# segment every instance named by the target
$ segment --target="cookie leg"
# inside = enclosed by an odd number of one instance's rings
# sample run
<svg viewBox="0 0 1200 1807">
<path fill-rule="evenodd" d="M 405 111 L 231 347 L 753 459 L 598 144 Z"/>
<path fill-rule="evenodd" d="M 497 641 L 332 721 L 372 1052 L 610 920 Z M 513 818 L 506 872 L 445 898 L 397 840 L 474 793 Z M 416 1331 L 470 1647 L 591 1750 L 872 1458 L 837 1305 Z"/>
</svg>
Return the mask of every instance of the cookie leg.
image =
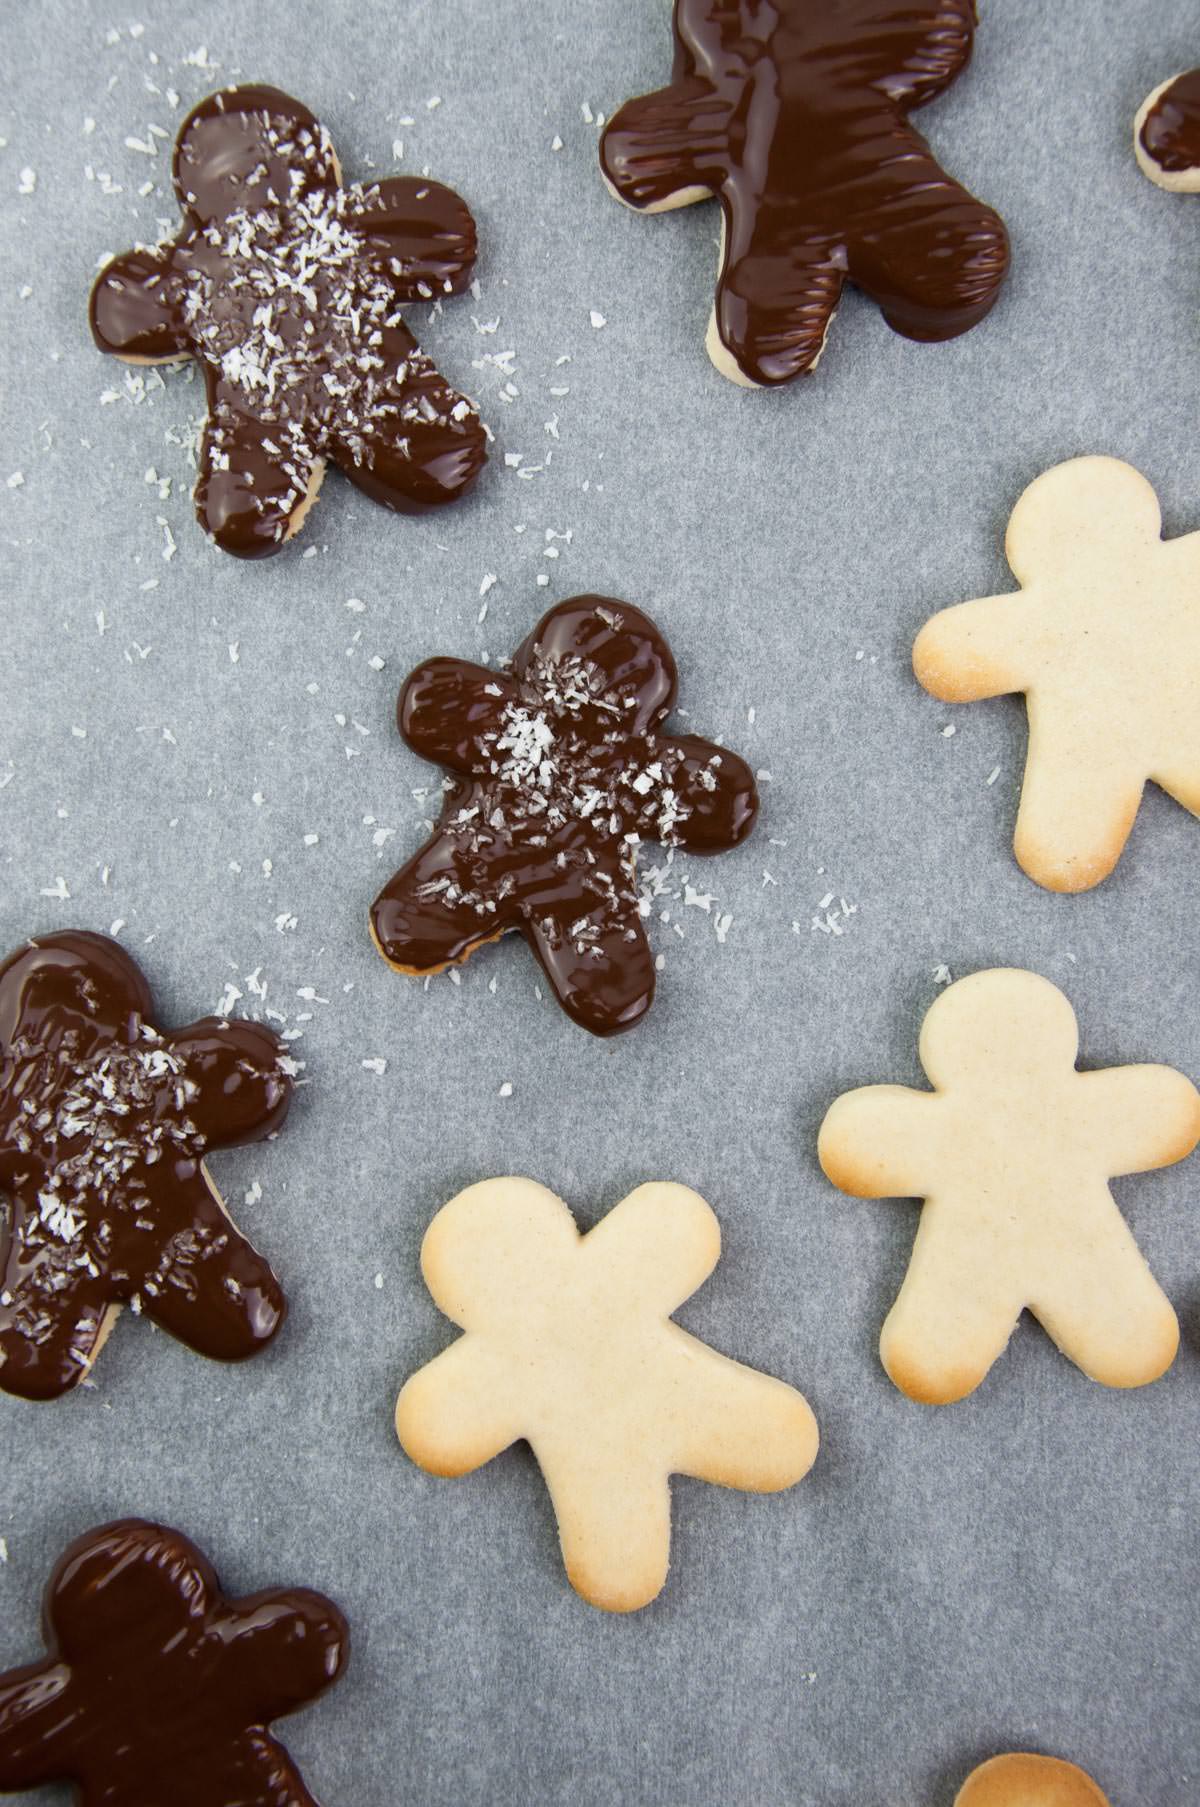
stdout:
<svg viewBox="0 0 1200 1807">
<path fill-rule="evenodd" d="M 120 1309 L 78 1282 L 46 1295 L 33 1295 L 16 1287 L 6 1295 L 12 1302 L 0 1307 L 0 1389 L 16 1396 L 38 1401 L 60 1397 L 84 1380 L 101 1351 Z"/>
<path fill-rule="evenodd" d="M 414 975 L 434 974 L 467 959 L 477 948 L 498 937 L 510 924 L 509 920 L 477 903 L 471 888 L 473 877 L 464 867 L 459 846 L 449 835 L 436 835 L 389 882 L 371 905 L 371 934 L 380 953 L 394 969 Z"/>
<path fill-rule="evenodd" d="M 783 1382 L 738 1363 L 697 1342 L 674 1324 L 670 1326 L 682 1358 L 673 1371 L 669 1421 L 664 1427 L 667 1449 L 674 1439 L 670 1469 L 723 1486 L 769 1493 L 793 1485 L 809 1471 L 817 1453 L 819 1438 L 815 1417 L 802 1395 Z"/>
<path fill-rule="evenodd" d="M 564 1563 L 573 1588 L 591 1604 L 613 1612 L 635 1611 L 655 1598 L 666 1582 L 670 1549 L 670 1498 L 667 1474 L 602 1447 L 598 1437 L 590 1442 L 585 1431 L 583 1445 L 559 1448 L 533 1438 L 533 1446 L 555 1509 Z"/>
<path fill-rule="evenodd" d="M 645 212 L 664 211 L 707 198 L 722 179 L 721 166 L 727 143 L 729 109 L 705 80 L 694 78 L 633 100 L 621 107 L 604 130 L 600 146 L 601 169 L 612 194 L 626 205 Z"/>
<path fill-rule="evenodd" d="M 1171 1364 L 1178 1349 L 1179 1331 L 1176 1315 L 1149 1268 L 1128 1227 L 1106 1190 L 1083 1239 L 1045 1280 L 1042 1289 L 1029 1305 L 1059 1349 L 1092 1379 L 1111 1387 L 1135 1387 L 1157 1380 Z"/>
<path fill-rule="evenodd" d="M 707 344 L 710 356 L 718 370 L 735 382 L 750 386 L 777 385 L 816 369 L 846 279 L 832 244 L 803 236 L 784 210 L 761 207 L 751 217 L 723 203 L 724 227 L 720 275 Z"/>
<path fill-rule="evenodd" d="M 986 315 L 996 300 L 1010 260 L 1007 235 L 1002 219 L 943 172 L 919 137 L 913 133 L 913 151 L 904 163 L 910 184 L 900 197 L 887 190 L 875 205 L 861 207 L 847 247 L 849 278 L 877 301 L 888 324 L 901 335 L 919 341 L 941 341 L 965 332 Z"/>
<path fill-rule="evenodd" d="M 992 1250 L 980 1240 L 977 1221 L 962 1225 L 951 1212 L 944 1215 L 937 1204 L 925 1203 L 906 1278 L 881 1331 L 880 1352 L 884 1368 L 896 1386 L 909 1397 L 926 1404 L 948 1404 L 967 1396 L 980 1384 L 1009 1342 L 1023 1305 L 1002 1250 Z"/>
<path fill-rule="evenodd" d="M 225 551 L 246 559 L 275 554 L 300 528 L 318 494 L 324 475 L 325 461 L 282 424 L 266 426 L 246 411 L 239 391 L 221 381 L 211 387 L 208 422 L 200 452 L 199 473 L 194 495 L 197 516 L 206 532 Z"/>
<path fill-rule="evenodd" d="M 655 991 L 655 965 L 635 903 L 628 905 L 619 918 L 606 906 L 601 908 L 594 897 L 580 897 L 577 910 L 560 898 L 555 900 L 555 916 L 540 916 L 536 903 L 530 904 L 523 928 L 561 1006 L 576 1022 L 596 1035 L 609 1035 L 631 1028 L 649 1009 Z"/>
<path fill-rule="evenodd" d="M 286 1300 L 277 1278 L 266 1261 L 232 1224 L 202 1167 L 188 1181 L 176 1182 L 174 1223 L 157 1262 L 149 1267 L 139 1290 L 142 1311 L 158 1325 L 187 1346 L 210 1358 L 233 1361 L 252 1357 L 276 1335 L 286 1315 Z"/>
<path fill-rule="evenodd" d="M 392 328 L 380 353 L 398 372 L 390 399 L 379 404 L 369 421 L 358 422 L 353 431 L 338 430 L 334 451 L 340 468 L 350 481 L 371 499 L 400 513 L 418 514 L 454 501 L 469 489 L 486 461 L 486 433 L 471 403 L 450 387 L 403 328 Z"/>
<path fill-rule="evenodd" d="M 1115 748 L 1088 728 L 1085 732 L 1059 698 L 1040 699 L 1035 691 L 1028 697 L 1029 743 L 1013 848 L 1020 866 L 1038 883 L 1056 892 L 1078 892 L 1095 886 L 1115 868 L 1132 828 L 1143 790 L 1143 775 L 1129 766 Z"/>
</svg>

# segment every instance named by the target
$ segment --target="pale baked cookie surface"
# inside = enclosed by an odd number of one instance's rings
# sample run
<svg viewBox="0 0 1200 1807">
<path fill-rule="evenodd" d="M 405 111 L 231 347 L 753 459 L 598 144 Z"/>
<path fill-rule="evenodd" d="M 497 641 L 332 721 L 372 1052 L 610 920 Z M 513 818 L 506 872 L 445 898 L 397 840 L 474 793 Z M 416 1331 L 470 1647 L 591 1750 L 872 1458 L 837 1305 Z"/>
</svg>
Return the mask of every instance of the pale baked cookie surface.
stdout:
<svg viewBox="0 0 1200 1807">
<path fill-rule="evenodd" d="M 652 1601 L 667 1580 L 670 1537 L 669 1475 L 679 1473 L 746 1490 L 769 1492 L 789 1487 L 808 1473 L 818 1449 L 817 1425 L 804 1397 L 786 1384 L 722 1356 L 668 1320 L 704 1281 L 720 1259 L 720 1231 L 716 1217 L 700 1196 L 682 1185 L 650 1182 L 637 1188 L 583 1236 L 565 1203 L 528 1178 L 500 1178 L 470 1186 L 437 1213 L 422 1243 L 421 1270 L 436 1304 L 467 1333 L 408 1381 L 398 1399 L 395 1427 L 407 1455 L 430 1473 L 456 1477 L 477 1468 L 523 1437 L 531 1444 L 554 1503 L 567 1576 L 585 1600 L 611 1611 L 632 1611 Z"/>
<path fill-rule="evenodd" d="M 1109 1178 L 1171 1164 L 1188 1156 L 1200 1138 L 1200 1096 L 1187 1078 L 1167 1066 L 1137 1065 L 1079 1072 L 1077 1019 L 1066 997 L 1047 980 L 1019 969 L 980 972 L 951 985 L 930 1008 L 920 1034 L 920 1058 L 934 1091 L 882 1084 L 846 1093 L 832 1104 L 819 1133 L 819 1158 L 826 1175 L 842 1190 L 856 1197 L 914 1197 L 925 1201 L 908 1272 L 880 1336 L 882 1365 L 903 1393 L 925 1403 L 951 1403 L 974 1391 L 1003 1352 L 1023 1309 L 1030 1309 L 1064 1353 L 1092 1378 L 1112 1387 L 1134 1387 L 1157 1379 L 1173 1361 L 1180 1334 L 1173 1309 L 1155 1280 L 1109 1190 Z"/>
<path fill-rule="evenodd" d="M 966 702 L 1024 691 L 1029 719 L 1029 744 L 1013 851 L 1028 876 L 1051 890 L 1076 893 L 1096 885 L 1115 868 L 1130 833 L 1146 781 L 1153 780 L 1195 815 L 1200 808 L 1200 531 L 1164 542 L 1159 504 L 1150 483 L 1131 466 L 1115 459 L 1089 455 L 1052 467 L 1025 489 L 1010 519 L 1005 550 L 1020 591 L 963 603 L 933 616 L 916 639 L 912 661 L 917 678 L 928 692 L 948 702 Z"/>
<path fill-rule="evenodd" d="M 1108 1799 L 1094 1781 L 1082 1770 L 1065 1760 L 1028 1753 L 1006 1753 L 983 1763 L 969 1776 L 956 1798 L 955 1807 L 1109 1807 Z"/>
</svg>

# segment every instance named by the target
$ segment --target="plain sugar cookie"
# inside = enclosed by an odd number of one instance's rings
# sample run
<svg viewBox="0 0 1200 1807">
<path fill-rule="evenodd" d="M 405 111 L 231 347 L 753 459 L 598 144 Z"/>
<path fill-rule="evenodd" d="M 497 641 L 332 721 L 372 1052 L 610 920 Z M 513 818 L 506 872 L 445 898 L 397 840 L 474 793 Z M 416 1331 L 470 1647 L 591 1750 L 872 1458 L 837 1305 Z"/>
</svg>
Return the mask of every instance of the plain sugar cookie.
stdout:
<svg viewBox="0 0 1200 1807">
<path fill-rule="evenodd" d="M 926 1404 L 958 1401 L 976 1388 L 1004 1350 L 1024 1308 L 1037 1317 L 1063 1353 L 1092 1378 L 1112 1387 L 1134 1387 L 1155 1380 L 1170 1366 L 1178 1346 L 1178 1322 L 1110 1194 L 1108 1179 L 1182 1161 L 1200 1140 L 1200 1096 L 1187 1078 L 1167 1066 L 1138 1065 L 1077 1072 L 1078 1028 L 1067 997 L 1045 979 L 1018 969 L 982 971 L 951 985 L 930 1008 L 920 1032 L 920 1058 L 934 1091 L 885 1084 L 850 1092 L 834 1101 L 819 1132 L 819 1162 L 832 1183 L 855 1197 L 919 1197 L 924 1203 L 908 1272 L 881 1334 L 882 1365 L 903 1393 Z"/>
<path fill-rule="evenodd" d="M 723 1356 L 670 1322 L 670 1315 L 705 1281 L 720 1259 L 720 1226 L 705 1200 L 684 1186 L 662 1182 L 641 1185 L 583 1236 L 565 1203 L 528 1178 L 503 1178 L 476 1183 L 447 1204 L 431 1222 L 421 1249 L 422 1274 L 437 1305 L 467 1333 L 409 1380 L 399 1396 L 395 1420 L 400 1443 L 415 1463 L 438 1476 L 459 1476 L 473 1471 L 523 1437 L 530 1443 L 552 1497 L 568 1579 L 585 1600 L 613 1612 L 632 1611 L 652 1601 L 666 1582 L 670 1543 L 669 1476 L 678 1472 L 729 1487 L 769 1493 L 789 1487 L 806 1475 L 817 1454 L 818 1432 L 810 1407 L 793 1388 Z"/>
<path fill-rule="evenodd" d="M 946 702 L 968 702 L 1020 691 L 1026 695 L 1030 741 L 1013 849 L 1021 866 L 1037 883 L 1057 892 L 1078 892 L 1100 883 L 1116 866 L 1132 827 L 1146 781 L 1152 779 L 1194 815 L 1200 810 L 1200 532 L 1164 542 L 1159 504 L 1150 483 L 1129 464 L 1092 455 L 1062 463 L 1037 478 L 1023 493 L 1010 519 L 1005 548 L 1020 591 L 964 603 L 932 617 L 916 639 L 912 664 L 923 688 Z"/>
<path fill-rule="evenodd" d="M 996 1757 L 979 1766 L 967 1779 L 955 1800 L 955 1807 L 1109 1807 L 1108 1798 L 1083 1770 L 1061 1759 L 1028 1753 L 1008 1753 Z"/>
</svg>

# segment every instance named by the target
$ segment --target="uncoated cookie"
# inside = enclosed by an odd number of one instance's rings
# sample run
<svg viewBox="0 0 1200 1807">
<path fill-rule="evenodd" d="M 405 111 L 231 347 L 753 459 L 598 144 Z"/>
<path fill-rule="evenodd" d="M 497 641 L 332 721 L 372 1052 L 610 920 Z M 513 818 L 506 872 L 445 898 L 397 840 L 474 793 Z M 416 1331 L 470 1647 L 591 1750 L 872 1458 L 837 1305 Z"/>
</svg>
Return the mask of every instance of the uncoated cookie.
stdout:
<svg viewBox="0 0 1200 1807">
<path fill-rule="evenodd" d="M 1072 1763 L 1056 1758 L 1027 1753 L 1006 1753 L 981 1764 L 967 1779 L 955 1800 L 955 1807 L 1109 1807 L 1108 1799 L 1088 1775 Z"/>
<path fill-rule="evenodd" d="M 1145 1171 L 1184 1159 L 1200 1139 L 1200 1096 L 1187 1078 L 1167 1066 L 1139 1065 L 1078 1072 L 1078 1025 L 1068 999 L 1048 981 L 1024 970 L 1001 969 L 977 973 L 950 986 L 930 1008 L 921 1031 L 919 1057 L 935 1089 L 929 1093 L 894 1085 L 873 1086 L 841 1095 L 827 1113 L 818 1138 L 821 1167 L 837 1187 L 857 1197 L 915 1197 L 925 1200 L 907 1276 L 882 1330 L 880 1352 L 886 1372 L 905 1395 L 926 1403 L 953 1403 L 975 1390 L 1004 1349 L 1024 1307 L 1036 1316 L 1063 1352 L 1092 1378 L 1112 1387 L 1134 1387 L 1157 1379 L 1173 1361 L 1179 1336 L 1175 1313 L 1153 1277 L 1108 1189 L 1110 1176 Z"/>
<path fill-rule="evenodd" d="M 667 1578 L 670 1537 L 669 1475 L 680 1472 L 730 1487 L 766 1492 L 787 1488 L 807 1474 L 818 1449 L 817 1425 L 804 1398 L 789 1386 L 722 1356 L 668 1320 L 712 1272 L 720 1256 L 720 1225 L 704 1199 L 684 1186 L 658 1182 L 639 1186 L 583 1237 L 564 1202 L 532 1179 L 504 1178 L 480 1182 L 461 1193 L 436 1215 L 423 1241 L 421 1261 L 426 1284 L 439 1307 L 468 1333 L 410 1379 L 399 1396 L 395 1417 L 399 1440 L 413 1461 L 435 1475 L 458 1476 L 474 1470 L 523 1437 L 533 1448 L 554 1504 L 568 1579 L 585 1600 L 613 1612 L 632 1611 L 654 1600 Z"/>
<path fill-rule="evenodd" d="M 1017 861 L 1033 880 L 1054 891 L 1077 892 L 1095 886 L 1114 869 L 1130 833 L 1147 779 L 1152 779 L 1195 815 L 1200 807 L 1200 532 L 1163 542 L 1159 504 L 1151 484 L 1129 464 L 1093 455 L 1054 466 L 1026 488 L 1010 518 L 1005 551 L 1021 591 L 968 602 L 933 616 L 916 639 L 912 660 L 917 678 L 929 693 L 951 703 L 1025 692 L 1029 722 L 1028 755 L 1014 842 Z"/>
</svg>

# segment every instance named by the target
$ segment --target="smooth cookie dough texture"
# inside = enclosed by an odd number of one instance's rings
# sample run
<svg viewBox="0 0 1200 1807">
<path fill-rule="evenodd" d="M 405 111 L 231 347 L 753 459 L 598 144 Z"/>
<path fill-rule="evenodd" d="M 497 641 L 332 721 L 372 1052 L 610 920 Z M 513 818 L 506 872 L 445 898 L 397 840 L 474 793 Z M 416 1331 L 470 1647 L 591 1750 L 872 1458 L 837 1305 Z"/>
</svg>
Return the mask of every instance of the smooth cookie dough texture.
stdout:
<svg viewBox="0 0 1200 1807">
<path fill-rule="evenodd" d="M 956 1798 L 955 1807 L 1109 1807 L 1108 1799 L 1093 1780 L 1082 1770 L 1065 1760 L 1028 1753 L 1007 1753 L 989 1760 L 972 1772 Z"/>
<path fill-rule="evenodd" d="M 1174 1310 L 1154 1279 L 1109 1191 L 1109 1177 L 1157 1168 L 1184 1159 L 1200 1139 L 1200 1096 L 1187 1078 L 1167 1066 L 1139 1065 L 1077 1072 L 1078 1028 L 1070 1003 L 1054 985 L 1028 971 L 1002 969 L 977 973 L 950 986 L 930 1008 L 921 1030 L 920 1058 L 934 1091 L 882 1084 L 850 1092 L 834 1101 L 819 1132 L 820 1165 L 835 1185 L 855 1197 L 911 1197 L 925 1200 L 908 1272 L 881 1334 L 882 1365 L 902 1392 L 923 1403 L 951 1403 L 974 1391 L 1003 1352 L 1024 1308 L 1037 1317 L 1059 1348 L 1091 1378 L 1113 1387 L 1133 1387 L 1158 1379 L 1175 1357 L 1179 1332 Z"/>
<path fill-rule="evenodd" d="M 469 1474 L 521 1438 L 530 1442 L 553 1500 L 568 1578 L 585 1600 L 613 1612 L 632 1611 L 653 1601 L 667 1579 L 670 1538 L 669 1475 L 679 1473 L 744 1490 L 767 1492 L 788 1488 L 807 1473 L 817 1453 L 818 1429 L 804 1397 L 785 1384 L 722 1356 L 669 1321 L 671 1313 L 698 1289 L 720 1259 L 720 1230 L 713 1212 L 698 1194 L 680 1185 L 656 1182 L 638 1187 L 585 1236 L 580 1234 L 565 1203 L 528 1178 L 502 1178 L 470 1186 L 437 1213 L 424 1239 L 420 1261 L 427 1285 L 438 1306 L 467 1333 L 406 1383 L 396 1407 L 399 1441 L 415 1463 L 435 1475 Z"/>
<path fill-rule="evenodd" d="M 1018 500 L 1007 531 L 1006 553 L 1020 592 L 966 602 L 932 617 L 915 641 L 913 663 L 917 679 L 932 695 L 952 703 L 1025 692 L 1029 725 L 1028 755 L 1014 841 L 1017 860 L 1032 879 L 1054 892 L 1077 892 L 1093 887 L 1114 870 L 1130 834 L 1147 779 L 1155 782 L 1195 815 L 1200 808 L 1200 532 L 1164 542 L 1159 504 L 1151 484 L 1126 462 L 1090 455 L 1059 464 L 1035 480 Z"/>
</svg>

